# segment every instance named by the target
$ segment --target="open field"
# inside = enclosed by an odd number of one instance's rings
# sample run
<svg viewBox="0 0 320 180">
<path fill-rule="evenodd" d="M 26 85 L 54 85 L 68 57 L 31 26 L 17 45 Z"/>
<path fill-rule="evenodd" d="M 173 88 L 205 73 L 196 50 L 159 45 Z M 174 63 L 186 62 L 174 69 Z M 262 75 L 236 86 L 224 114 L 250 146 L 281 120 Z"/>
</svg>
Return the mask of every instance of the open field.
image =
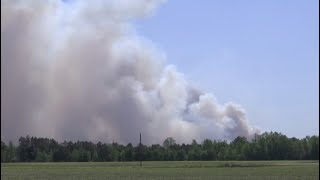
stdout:
<svg viewBox="0 0 320 180">
<path fill-rule="evenodd" d="M 74 163 L 9 163 L 1 164 L 1 179 L 291 179 L 319 179 L 319 161 L 179 161 L 165 162 L 143 162 L 142 167 L 139 167 L 139 162 L 104 162 Z"/>
</svg>

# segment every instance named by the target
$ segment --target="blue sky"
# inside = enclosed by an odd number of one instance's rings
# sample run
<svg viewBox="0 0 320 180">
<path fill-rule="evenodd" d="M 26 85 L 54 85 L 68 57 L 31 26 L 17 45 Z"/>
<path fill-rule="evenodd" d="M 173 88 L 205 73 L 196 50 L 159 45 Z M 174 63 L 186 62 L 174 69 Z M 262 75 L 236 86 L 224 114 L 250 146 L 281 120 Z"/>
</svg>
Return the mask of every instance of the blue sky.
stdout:
<svg viewBox="0 0 320 180">
<path fill-rule="evenodd" d="M 250 123 L 267 131 L 277 131 L 287 135 L 301 138 L 307 135 L 319 134 L 319 17 L 319 2 L 315 0 L 302 0 L 235 1 L 224 1 L 204 0 L 200 1 L 182 0 L 169 1 L 161 6 L 153 16 L 136 22 L 138 33 L 151 41 L 159 48 L 166 53 L 168 63 L 173 64 L 192 82 L 206 91 L 214 94 L 220 103 L 232 101 L 242 105 L 246 110 Z"/>
</svg>

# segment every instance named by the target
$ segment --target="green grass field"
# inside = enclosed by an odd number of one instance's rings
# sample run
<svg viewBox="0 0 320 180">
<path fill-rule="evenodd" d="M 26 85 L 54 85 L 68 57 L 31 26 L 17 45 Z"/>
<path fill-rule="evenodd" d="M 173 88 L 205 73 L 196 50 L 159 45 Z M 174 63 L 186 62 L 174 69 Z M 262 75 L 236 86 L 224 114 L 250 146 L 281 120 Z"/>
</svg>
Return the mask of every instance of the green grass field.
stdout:
<svg viewBox="0 0 320 180">
<path fill-rule="evenodd" d="M 139 162 L 103 162 L 99 163 L 95 162 L 87 163 L 1 163 L 1 179 L 184 179 L 269 179 L 319 179 L 319 161 L 199 161 L 195 162 L 185 161 L 175 162 L 143 162 L 141 167 L 139 167 Z"/>
</svg>

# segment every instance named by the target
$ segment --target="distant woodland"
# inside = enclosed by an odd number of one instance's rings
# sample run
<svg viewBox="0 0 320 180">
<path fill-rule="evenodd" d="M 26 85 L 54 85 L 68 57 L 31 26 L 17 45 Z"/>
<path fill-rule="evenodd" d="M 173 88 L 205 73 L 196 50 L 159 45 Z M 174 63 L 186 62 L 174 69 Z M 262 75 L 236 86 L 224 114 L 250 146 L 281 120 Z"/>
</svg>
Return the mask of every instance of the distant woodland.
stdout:
<svg viewBox="0 0 320 180">
<path fill-rule="evenodd" d="M 148 146 L 142 144 L 138 144 L 134 146 L 130 143 L 126 145 L 115 143 L 94 143 L 86 141 L 66 142 L 59 143 L 53 139 L 33 137 L 20 137 L 17 147 L 11 141 L 7 144 L 1 141 L 1 162 L 81 162 L 128 161 L 187 161 L 226 160 L 319 160 L 319 136 L 308 136 L 302 139 L 290 138 L 280 133 L 274 132 L 266 132 L 260 135 L 257 135 L 250 141 L 243 137 L 238 137 L 230 142 L 218 140 L 214 140 L 206 139 L 202 142 L 198 142 L 193 139 L 191 144 L 177 144 L 175 140 L 171 137 L 164 140 L 163 144 L 155 144 Z"/>
</svg>

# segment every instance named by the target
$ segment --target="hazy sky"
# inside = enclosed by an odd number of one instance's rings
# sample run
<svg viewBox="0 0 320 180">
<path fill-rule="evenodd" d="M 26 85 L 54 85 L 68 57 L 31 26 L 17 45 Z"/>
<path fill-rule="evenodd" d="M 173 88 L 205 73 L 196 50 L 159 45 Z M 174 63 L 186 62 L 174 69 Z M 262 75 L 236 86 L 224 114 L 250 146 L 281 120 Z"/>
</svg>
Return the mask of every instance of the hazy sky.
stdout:
<svg viewBox="0 0 320 180">
<path fill-rule="evenodd" d="M 296 0 L 240 1 L 217 1 L 205 0 L 201 1 L 181 0 L 174 0 L 163 4 L 153 16 L 137 22 L 137 32 L 150 40 L 160 49 L 166 53 L 168 63 L 176 65 L 177 69 L 185 74 L 186 78 L 209 92 L 215 94 L 219 102 L 224 103 L 231 101 L 241 104 L 246 110 L 249 121 L 254 125 L 268 131 L 278 131 L 289 136 L 303 137 L 307 135 L 318 134 L 319 128 L 319 22 L 319 2 L 315 0 Z"/>
<path fill-rule="evenodd" d="M 277 131 L 290 137 L 294 136 L 299 138 L 319 133 L 319 15 L 318 2 L 310 0 L 302 1 L 222 1 L 204 0 L 200 1 L 176 0 L 141 0 L 100 0 L 52 1 L 1 1 L 1 105 L 1 139 L 6 140 L 15 140 L 24 135 L 52 137 L 58 140 L 89 140 L 109 142 L 114 140 L 121 143 L 136 142 L 139 133 L 144 134 L 144 143 L 159 143 L 169 136 L 173 137 L 180 143 L 195 139 L 201 142 L 204 138 L 233 140 L 237 136 L 252 138 L 254 134 L 266 131 Z"/>
</svg>

